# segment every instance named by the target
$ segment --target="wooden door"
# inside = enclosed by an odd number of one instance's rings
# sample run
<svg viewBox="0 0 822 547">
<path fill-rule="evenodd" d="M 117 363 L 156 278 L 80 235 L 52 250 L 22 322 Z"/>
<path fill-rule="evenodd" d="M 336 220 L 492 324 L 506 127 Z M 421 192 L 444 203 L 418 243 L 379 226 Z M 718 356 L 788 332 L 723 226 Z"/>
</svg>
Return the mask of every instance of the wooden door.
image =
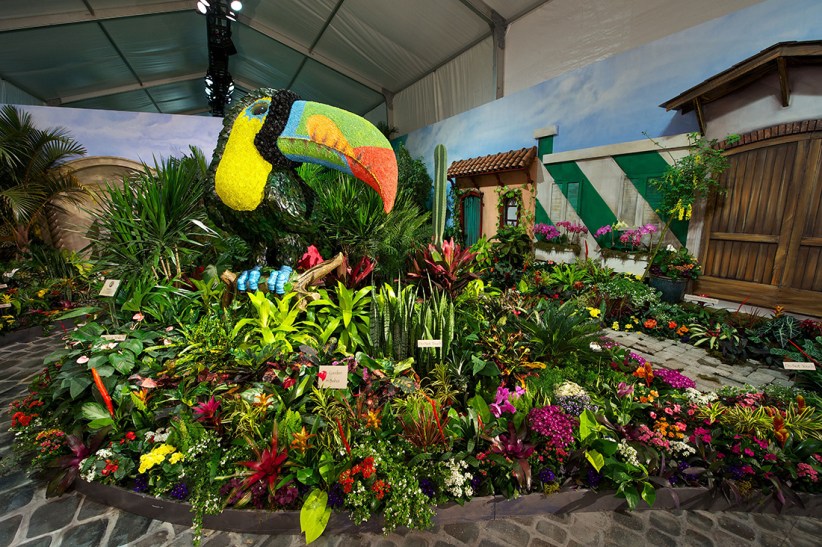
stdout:
<svg viewBox="0 0 822 547">
<path fill-rule="evenodd" d="M 816 132 L 769 139 L 731 149 L 727 154 L 731 166 L 723 176 L 723 184 L 728 193 L 709 202 L 706 214 L 700 255 L 704 275 L 697 284 L 697 291 L 720 298 L 770 307 L 780 305 L 791 311 L 822 317 L 822 134 Z"/>
</svg>

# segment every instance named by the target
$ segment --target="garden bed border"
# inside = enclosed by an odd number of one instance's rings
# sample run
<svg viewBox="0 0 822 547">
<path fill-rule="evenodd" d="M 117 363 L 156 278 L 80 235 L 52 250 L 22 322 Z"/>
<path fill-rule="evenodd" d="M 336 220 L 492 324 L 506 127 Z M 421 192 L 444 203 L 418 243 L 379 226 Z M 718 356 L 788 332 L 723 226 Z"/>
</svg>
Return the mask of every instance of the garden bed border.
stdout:
<svg viewBox="0 0 822 547">
<path fill-rule="evenodd" d="M 433 523 L 438 524 L 484 521 L 500 518 L 574 512 L 627 511 L 627 502 L 622 498 L 617 498 L 612 491 L 602 492 L 578 489 L 561 491 L 550 495 L 532 494 L 509 500 L 501 496 L 476 497 L 462 505 L 451 503 L 437 508 Z M 817 517 L 822 513 L 822 495 L 798 494 L 804 506 L 794 504 L 780 509 L 772 497 L 732 505 L 724 496 L 714 496 L 706 487 L 658 488 L 655 505 L 650 508 L 642 501 L 636 511 L 659 510 L 691 510 L 752 512 Z M 96 502 L 142 516 L 175 524 L 192 526 L 191 504 L 163 499 L 113 486 L 77 479 L 75 490 Z M 207 529 L 262 534 L 298 534 L 300 511 L 270 511 L 227 509 L 218 515 L 206 515 L 202 526 Z M 326 531 L 335 533 L 380 531 L 384 523 L 380 515 L 362 525 L 353 524 L 345 512 L 334 511 L 331 516 Z"/>
</svg>

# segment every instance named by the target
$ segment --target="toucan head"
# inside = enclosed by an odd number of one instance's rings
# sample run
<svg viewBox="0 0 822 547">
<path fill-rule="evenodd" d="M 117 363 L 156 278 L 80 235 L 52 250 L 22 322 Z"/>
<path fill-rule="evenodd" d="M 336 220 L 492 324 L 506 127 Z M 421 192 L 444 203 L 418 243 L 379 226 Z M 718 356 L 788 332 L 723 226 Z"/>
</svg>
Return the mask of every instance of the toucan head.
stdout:
<svg viewBox="0 0 822 547">
<path fill-rule="evenodd" d="M 272 169 L 291 169 L 299 162 L 317 163 L 352 175 L 369 185 L 381 197 L 386 212 L 392 210 L 397 190 L 397 164 L 393 150 L 384 135 L 373 125 L 363 118 L 347 111 L 319 103 L 299 100 L 297 95 L 287 90 L 260 89 L 249 94 L 233 108 L 225 120 L 214 159 L 217 168 L 213 170 L 215 190 L 222 202 L 230 208 L 241 211 L 255 210 L 263 199 L 265 186 Z"/>
</svg>

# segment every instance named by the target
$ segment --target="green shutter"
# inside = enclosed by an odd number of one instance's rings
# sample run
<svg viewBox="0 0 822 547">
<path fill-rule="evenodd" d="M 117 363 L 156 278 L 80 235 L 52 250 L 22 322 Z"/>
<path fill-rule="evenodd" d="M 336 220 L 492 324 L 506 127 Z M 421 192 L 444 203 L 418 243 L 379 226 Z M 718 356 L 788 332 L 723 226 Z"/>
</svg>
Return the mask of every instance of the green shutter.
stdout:
<svg viewBox="0 0 822 547">
<path fill-rule="evenodd" d="M 591 232 L 595 231 L 600 227 L 607 224 L 614 224 L 617 218 L 575 162 L 570 161 L 544 165 L 582 221 Z"/>
</svg>

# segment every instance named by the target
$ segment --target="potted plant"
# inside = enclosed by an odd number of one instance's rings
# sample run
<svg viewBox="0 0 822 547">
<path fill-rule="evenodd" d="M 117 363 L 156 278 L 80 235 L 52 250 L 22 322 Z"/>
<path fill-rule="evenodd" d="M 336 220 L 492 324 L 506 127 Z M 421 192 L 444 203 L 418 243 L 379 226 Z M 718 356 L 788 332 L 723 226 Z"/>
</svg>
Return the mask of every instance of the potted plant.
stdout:
<svg viewBox="0 0 822 547">
<path fill-rule="evenodd" d="M 697 279 L 701 273 L 701 266 L 695 257 L 684 247 L 677 249 L 669 245 L 666 249 L 658 251 L 654 256 L 649 267 L 650 276 L 649 285 L 662 293 L 662 300 L 671 303 L 680 302 L 683 298 L 688 281 Z"/>
</svg>

